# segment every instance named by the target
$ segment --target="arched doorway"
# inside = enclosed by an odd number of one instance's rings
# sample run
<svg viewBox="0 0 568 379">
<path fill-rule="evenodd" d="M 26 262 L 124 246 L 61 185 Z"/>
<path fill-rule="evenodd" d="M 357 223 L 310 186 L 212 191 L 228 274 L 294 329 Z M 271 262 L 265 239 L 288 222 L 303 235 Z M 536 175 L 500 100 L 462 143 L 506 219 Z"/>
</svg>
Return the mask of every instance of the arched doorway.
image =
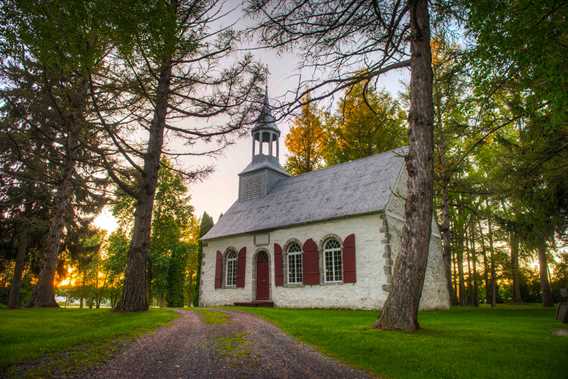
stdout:
<svg viewBox="0 0 568 379">
<path fill-rule="evenodd" d="M 256 256 L 256 301 L 269 301 L 269 262 L 267 253 L 264 251 L 259 251 Z"/>
</svg>

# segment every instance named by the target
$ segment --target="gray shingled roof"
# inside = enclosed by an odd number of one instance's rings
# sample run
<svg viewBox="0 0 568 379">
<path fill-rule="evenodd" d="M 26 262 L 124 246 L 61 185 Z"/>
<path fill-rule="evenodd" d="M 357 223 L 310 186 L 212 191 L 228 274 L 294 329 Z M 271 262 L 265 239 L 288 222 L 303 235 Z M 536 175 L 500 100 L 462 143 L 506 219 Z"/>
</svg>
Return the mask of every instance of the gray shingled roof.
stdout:
<svg viewBox="0 0 568 379">
<path fill-rule="evenodd" d="M 267 230 L 300 224 L 375 212 L 384 210 L 395 185 L 404 162 L 402 155 L 406 153 L 406 147 L 300 175 L 281 179 L 266 197 L 247 201 L 236 201 L 207 234 L 202 238 L 206 240 L 263 230 Z"/>
</svg>

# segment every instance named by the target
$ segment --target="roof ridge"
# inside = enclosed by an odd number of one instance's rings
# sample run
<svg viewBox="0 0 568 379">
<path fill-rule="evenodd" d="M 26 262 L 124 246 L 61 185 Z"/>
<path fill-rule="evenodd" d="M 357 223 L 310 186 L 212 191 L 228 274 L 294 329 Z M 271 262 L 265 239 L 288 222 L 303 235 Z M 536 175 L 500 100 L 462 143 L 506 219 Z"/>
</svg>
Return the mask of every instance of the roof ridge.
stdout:
<svg viewBox="0 0 568 379">
<path fill-rule="evenodd" d="M 373 154 L 368 156 L 352 160 L 345 162 L 338 163 L 334 165 L 307 172 L 287 178 L 287 179 L 291 179 L 300 177 L 335 168 L 341 166 L 345 166 L 357 162 L 374 158 L 391 153 L 395 153 L 397 150 L 401 150 L 409 147 L 406 145 L 389 150 L 384 152 L 378 153 Z"/>
<path fill-rule="evenodd" d="M 384 210 L 392 194 L 392 189 L 404 168 L 404 160 L 400 158 L 406 153 L 407 149 L 403 147 L 336 165 L 297 176 L 282 179 L 263 197 L 246 201 L 236 200 L 215 225 L 202 239 L 206 240 L 245 233 L 307 223 L 365 214 Z M 320 175 L 305 176 L 322 171 Z"/>
</svg>

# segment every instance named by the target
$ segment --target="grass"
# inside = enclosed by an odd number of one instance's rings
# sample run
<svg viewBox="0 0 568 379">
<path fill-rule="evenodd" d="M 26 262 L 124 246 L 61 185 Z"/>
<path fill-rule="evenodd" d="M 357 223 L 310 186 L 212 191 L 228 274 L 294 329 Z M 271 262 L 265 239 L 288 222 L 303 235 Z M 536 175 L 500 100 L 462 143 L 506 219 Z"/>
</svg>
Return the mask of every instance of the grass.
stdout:
<svg viewBox="0 0 568 379">
<path fill-rule="evenodd" d="M 239 363 L 245 358 L 250 356 L 251 352 L 249 346 L 249 341 L 246 333 L 238 333 L 233 335 L 221 337 L 217 337 L 215 341 L 215 348 L 221 355 L 225 357 L 231 361 Z"/>
<path fill-rule="evenodd" d="M 61 375 L 89 367 L 106 359 L 127 340 L 163 325 L 177 317 L 176 313 L 170 310 L 152 310 L 148 312 L 130 313 L 116 313 L 109 310 L 45 309 L 22 309 L 20 310 L 0 310 L 0 376 L 21 376 L 24 367 L 27 377 L 44 377 Z"/>
<path fill-rule="evenodd" d="M 206 309 L 200 308 L 194 308 L 190 310 L 196 314 L 200 315 L 201 320 L 207 324 L 222 324 L 226 323 L 229 319 L 229 315 L 223 312 Z"/>
<path fill-rule="evenodd" d="M 313 346 L 324 353 L 383 377 L 394 378 L 566 378 L 568 374 L 568 337 L 552 336 L 552 330 L 564 327 L 553 316 L 554 311 L 537 306 L 503 306 L 494 310 L 487 308 L 456 308 L 449 311 L 420 312 L 419 320 L 423 329 L 414 333 L 380 331 L 372 328 L 378 313 L 371 311 L 328 310 L 300 310 L 272 308 L 238 308 L 240 310 L 256 314 L 271 321 L 289 334 Z"/>
</svg>

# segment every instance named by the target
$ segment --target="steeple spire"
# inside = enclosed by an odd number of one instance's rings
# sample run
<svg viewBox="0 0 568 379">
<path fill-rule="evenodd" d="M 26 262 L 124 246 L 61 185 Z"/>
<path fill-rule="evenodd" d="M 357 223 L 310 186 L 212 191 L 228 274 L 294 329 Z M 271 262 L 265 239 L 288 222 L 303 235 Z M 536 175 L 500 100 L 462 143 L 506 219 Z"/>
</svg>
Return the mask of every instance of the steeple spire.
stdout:
<svg viewBox="0 0 568 379">
<path fill-rule="evenodd" d="M 245 201 L 265 196 L 276 184 L 281 179 L 290 175 L 280 166 L 279 159 L 279 143 L 280 131 L 277 126 L 274 118 L 272 114 L 268 93 L 268 88 L 266 87 L 261 109 L 256 124 L 251 131 L 252 139 L 252 159 L 248 166 L 239 174 L 239 201 Z"/>
<path fill-rule="evenodd" d="M 255 126 L 251 132 L 253 138 L 252 155 L 254 161 L 257 156 L 266 155 L 274 159 L 278 162 L 279 154 L 279 141 L 280 131 L 276 125 L 275 120 L 272 114 L 268 94 L 268 86 L 266 85 L 265 93 L 261 110 Z M 264 151 L 265 145 L 267 145 L 267 151 Z"/>
</svg>

